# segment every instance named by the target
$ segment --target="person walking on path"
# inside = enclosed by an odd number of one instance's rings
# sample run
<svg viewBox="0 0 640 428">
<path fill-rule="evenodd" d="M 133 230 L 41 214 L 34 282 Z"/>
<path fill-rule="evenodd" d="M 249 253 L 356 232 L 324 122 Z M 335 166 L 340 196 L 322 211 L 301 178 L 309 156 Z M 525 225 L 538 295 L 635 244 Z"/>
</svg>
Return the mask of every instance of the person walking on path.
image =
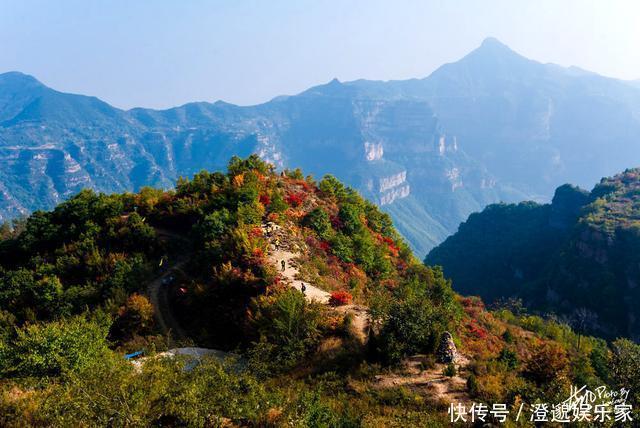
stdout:
<svg viewBox="0 0 640 428">
<path fill-rule="evenodd" d="M 305 295 L 306 287 L 303 281 L 301 284 L 301 291 L 303 295 Z"/>
<path fill-rule="evenodd" d="M 281 263 L 281 271 L 284 272 L 286 268 L 286 264 L 285 260 L 282 260 Z"/>
</svg>

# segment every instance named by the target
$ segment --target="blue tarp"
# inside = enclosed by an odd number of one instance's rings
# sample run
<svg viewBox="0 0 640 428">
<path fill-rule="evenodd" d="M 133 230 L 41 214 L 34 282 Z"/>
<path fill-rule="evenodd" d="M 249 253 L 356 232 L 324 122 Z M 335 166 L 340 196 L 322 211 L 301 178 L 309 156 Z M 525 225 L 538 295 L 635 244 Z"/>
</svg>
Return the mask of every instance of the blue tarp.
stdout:
<svg viewBox="0 0 640 428">
<path fill-rule="evenodd" d="M 133 353 L 127 354 L 125 354 L 124 358 L 128 360 L 137 357 L 143 354 L 145 352 L 143 351 L 138 351 Z"/>
</svg>

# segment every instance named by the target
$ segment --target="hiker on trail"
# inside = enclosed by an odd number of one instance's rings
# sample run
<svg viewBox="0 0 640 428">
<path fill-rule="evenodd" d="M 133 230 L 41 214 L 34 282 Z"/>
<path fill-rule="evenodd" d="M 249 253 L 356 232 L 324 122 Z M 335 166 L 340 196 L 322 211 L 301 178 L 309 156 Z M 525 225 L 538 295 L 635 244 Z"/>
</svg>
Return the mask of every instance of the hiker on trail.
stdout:
<svg viewBox="0 0 640 428">
<path fill-rule="evenodd" d="M 305 295 L 306 287 L 303 281 L 301 284 L 301 291 L 303 295 Z"/>
<path fill-rule="evenodd" d="M 281 263 L 281 269 L 284 273 L 286 267 L 286 263 L 285 260 L 282 260 Z"/>
<path fill-rule="evenodd" d="M 278 250 L 279 250 L 279 241 L 277 238 L 275 241 L 275 249 Z"/>
</svg>

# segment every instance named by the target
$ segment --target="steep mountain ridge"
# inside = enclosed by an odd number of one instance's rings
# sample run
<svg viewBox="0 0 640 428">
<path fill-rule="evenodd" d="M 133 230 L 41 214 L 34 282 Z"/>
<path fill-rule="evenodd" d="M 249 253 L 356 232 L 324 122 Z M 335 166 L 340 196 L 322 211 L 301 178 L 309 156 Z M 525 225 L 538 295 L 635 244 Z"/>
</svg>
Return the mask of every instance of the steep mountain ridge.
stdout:
<svg viewBox="0 0 640 428">
<path fill-rule="evenodd" d="M 457 229 L 460 222 L 489 203 L 527 199 L 548 200 L 556 186 L 566 181 L 583 185 L 640 162 L 640 91 L 631 84 L 579 70 L 540 63 L 524 58 L 494 39 L 487 39 L 480 47 L 457 62 L 444 65 L 424 79 L 382 82 L 361 80 L 343 83 L 336 79 L 293 96 L 278 97 L 261 105 L 243 107 L 225 103 L 192 103 L 162 111 L 138 108 L 123 112 L 95 98 L 59 93 L 18 72 L 0 75 L 0 220 L 6 220 L 39 208 L 49 208 L 85 187 L 108 192 L 134 190 L 146 185 L 170 187 L 179 176 L 189 176 L 202 169 L 221 170 L 230 156 L 256 153 L 278 167 L 301 168 L 317 176 L 330 172 L 353 186 L 392 215 L 398 227 L 420 256 Z"/>
<path fill-rule="evenodd" d="M 136 190 L 145 185 L 168 187 L 181 175 L 190 175 L 202 169 L 221 169 L 231 155 L 246 156 L 253 152 L 280 167 L 296 166 L 317 175 L 327 172 L 337 175 L 392 212 L 413 211 L 423 212 L 423 221 L 399 215 L 399 226 L 420 254 L 444 238 L 460 219 L 498 197 L 491 176 L 461 151 L 454 138 L 445 136 L 427 102 L 407 99 L 385 100 L 359 95 L 352 87 L 334 81 L 292 97 L 285 97 L 255 107 L 239 107 L 224 103 L 194 103 L 163 111 L 135 109 L 126 112 L 113 109 L 93 98 L 62 94 L 44 87 L 20 111 L 0 125 L 0 162 L 4 163 L 2 217 L 7 218 L 35 209 L 50 206 L 86 187 L 104 191 Z M 450 216 L 438 208 L 443 205 L 453 206 L 458 218 L 448 222 Z M 464 188 L 462 179 L 479 176 L 478 185 Z M 82 122 L 83 110 L 91 110 Z"/>
</svg>

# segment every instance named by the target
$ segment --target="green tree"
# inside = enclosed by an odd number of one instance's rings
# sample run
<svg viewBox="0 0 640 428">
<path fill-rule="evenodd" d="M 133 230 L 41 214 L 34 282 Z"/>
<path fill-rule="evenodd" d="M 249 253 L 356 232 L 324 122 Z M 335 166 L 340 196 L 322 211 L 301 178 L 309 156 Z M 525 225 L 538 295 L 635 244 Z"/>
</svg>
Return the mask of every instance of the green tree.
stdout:
<svg viewBox="0 0 640 428">
<path fill-rule="evenodd" d="M 412 295 L 407 298 L 394 301 L 391 305 L 378 339 L 380 352 L 384 361 L 391 364 L 395 364 L 408 355 L 419 353 L 433 353 L 436 349 L 440 337 L 447 327 L 448 316 L 422 296 Z"/>
<path fill-rule="evenodd" d="M 91 320 L 82 315 L 67 319 L 47 323 L 31 324 L 17 330 L 15 336 L 4 343 L 0 351 L 0 371 L 7 376 L 32 376 L 36 377 L 61 375 L 69 371 L 77 371 L 99 358 L 108 350 L 106 338 L 109 330 L 109 323 L 107 319 Z"/>
<path fill-rule="evenodd" d="M 302 294 L 296 290 L 289 288 L 278 293 L 274 296 L 267 296 L 255 299 L 252 304 L 253 316 L 253 325 L 260 339 L 256 345 L 263 347 L 276 367 L 289 368 L 298 362 L 308 352 L 310 348 L 316 345 L 320 335 L 319 325 L 321 317 L 321 311 L 318 305 L 308 303 Z"/>
<path fill-rule="evenodd" d="M 327 174 L 329 175 L 325 175 L 318 185 L 319 189 L 325 196 L 334 197 L 339 200 L 342 200 L 346 195 L 346 190 L 344 185 L 336 178 L 332 175 Z"/>
<path fill-rule="evenodd" d="M 321 239 L 328 239 L 333 231 L 329 216 L 325 210 L 319 207 L 317 207 L 307 214 L 304 219 L 303 224 L 315 231 Z"/>
<path fill-rule="evenodd" d="M 248 158 L 244 159 L 234 155 L 229 162 L 227 168 L 229 177 L 233 177 L 248 171 L 256 171 L 264 175 L 273 171 L 273 166 L 265 162 L 256 154 L 251 154 Z"/>
<path fill-rule="evenodd" d="M 610 366 L 611 368 L 611 379 L 616 387 L 630 389 L 631 393 L 630 402 L 635 406 L 640 405 L 640 345 L 637 344 L 627 339 L 619 339 L 612 343 L 613 350 L 611 354 Z"/>
<path fill-rule="evenodd" d="M 264 215 L 265 211 L 263 206 L 257 201 L 254 201 L 250 203 L 246 203 L 239 205 L 237 212 L 238 219 L 239 223 L 248 225 L 255 224 L 260 224 Z"/>
<path fill-rule="evenodd" d="M 361 213 L 360 208 L 353 204 L 347 203 L 341 206 L 338 214 L 339 218 L 342 223 L 342 229 L 346 235 L 351 236 L 355 234 L 363 229 L 363 225 L 360 217 Z"/>
<path fill-rule="evenodd" d="M 277 213 L 282 213 L 288 209 L 288 205 L 285 201 L 280 191 L 275 190 L 271 196 L 271 203 L 269 206 L 270 211 Z"/>
</svg>

